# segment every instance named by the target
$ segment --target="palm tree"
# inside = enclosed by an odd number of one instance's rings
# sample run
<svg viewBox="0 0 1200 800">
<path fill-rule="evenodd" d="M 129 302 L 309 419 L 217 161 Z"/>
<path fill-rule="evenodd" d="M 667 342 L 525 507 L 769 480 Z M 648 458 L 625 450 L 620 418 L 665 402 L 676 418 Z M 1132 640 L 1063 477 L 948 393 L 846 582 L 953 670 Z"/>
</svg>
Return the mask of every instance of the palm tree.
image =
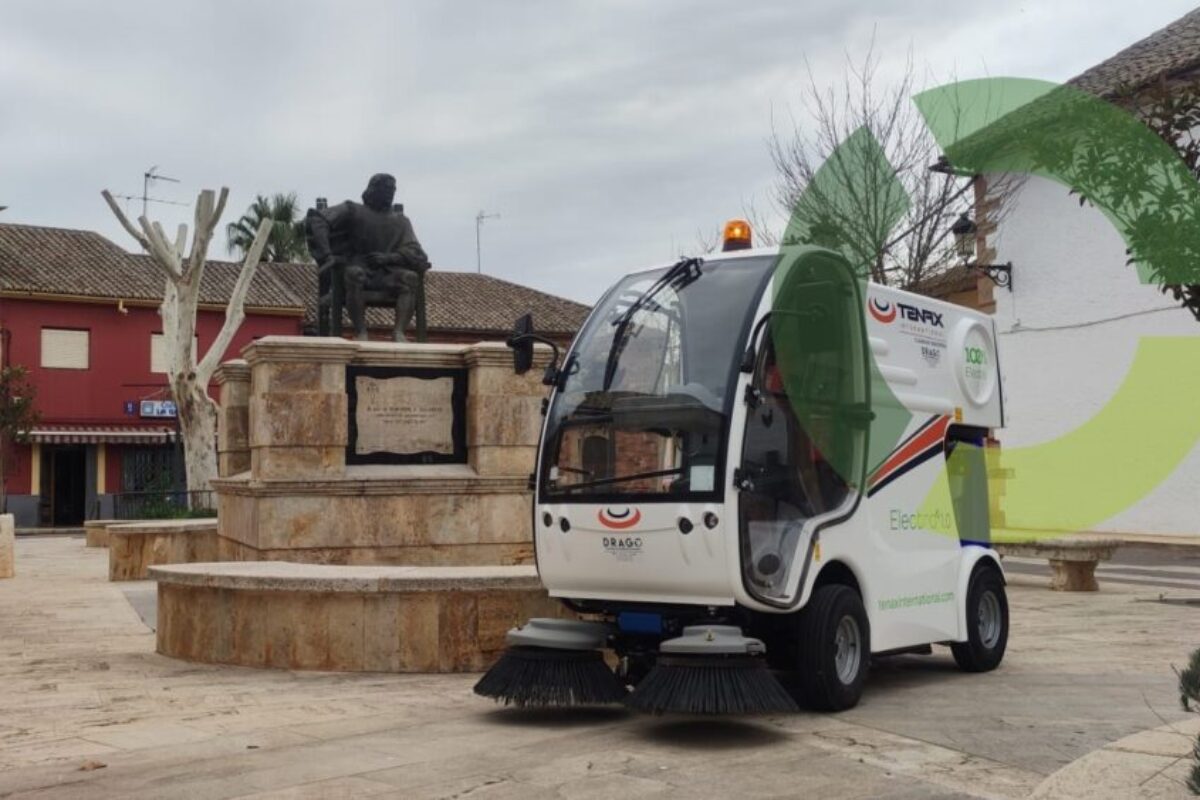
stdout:
<svg viewBox="0 0 1200 800">
<path fill-rule="evenodd" d="M 274 223 L 267 244 L 262 253 L 261 262 L 276 262 L 309 261 L 303 221 L 299 219 L 299 205 L 296 194 L 292 193 L 276 193 L 269 198 L 258 194 L 242 218 L 228 224 L 226 230 L 229 252 L 245 256 L 263 219 L 272 219 Z"/>
</svg>

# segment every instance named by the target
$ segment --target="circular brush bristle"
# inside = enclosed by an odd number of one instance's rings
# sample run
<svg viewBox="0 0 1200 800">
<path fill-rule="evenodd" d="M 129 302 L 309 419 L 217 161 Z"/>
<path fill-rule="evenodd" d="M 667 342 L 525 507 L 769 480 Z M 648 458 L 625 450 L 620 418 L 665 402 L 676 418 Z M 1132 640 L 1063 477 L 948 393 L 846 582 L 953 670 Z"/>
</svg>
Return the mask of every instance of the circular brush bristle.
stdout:
<svg viewBox="0 0 1200 800">
<path fill-rule="evenodd" d="M 509 648 L 474 687 L 475 693 L 517 706 L 579 706 L 620 702 L 626 694 L 626 689 L 605 662 L 600 651 L 579 651 L 521 646 Z"/>
<path fill-rule="evenodd" d="M 770 671 L 762 658 L 739 656 L 725 657 L 661 657 L 651 670 L 626 698 L 626 704 L 639 711 L 656 714 L 671 712 L 703 714 L 743 714 L 795 712 L 799 710 L 795 701 Z"/>
</svg>

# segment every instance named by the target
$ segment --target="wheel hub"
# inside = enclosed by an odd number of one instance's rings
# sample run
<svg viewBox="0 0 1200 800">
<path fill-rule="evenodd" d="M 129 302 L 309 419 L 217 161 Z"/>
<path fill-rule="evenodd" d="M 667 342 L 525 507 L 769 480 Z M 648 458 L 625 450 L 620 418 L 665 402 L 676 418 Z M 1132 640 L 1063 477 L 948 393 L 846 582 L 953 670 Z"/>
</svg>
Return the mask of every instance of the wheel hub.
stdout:
<svg viewBox="0 0 1200 800">
<path fill-rule="evenodd" d="M 862 641 L 861 632 L 857 623 L 853 617 L 845 616 L 839 621 L 835 635 L 835 669 L 839 680 L 844 684 L 849 684 L 854 681 L 858 674 L 862 657 Z"/>
<path fill-rule="evenodd" d="M 978 618 L 977 623 L 980 642 L 987 649 L 994 649 L 999 641 L 1002 628 L 1002 617 L 1000 603 L 995 593 L 989 590 L 984 592 L 980 598 L 978 609 Z"/>
</svg>

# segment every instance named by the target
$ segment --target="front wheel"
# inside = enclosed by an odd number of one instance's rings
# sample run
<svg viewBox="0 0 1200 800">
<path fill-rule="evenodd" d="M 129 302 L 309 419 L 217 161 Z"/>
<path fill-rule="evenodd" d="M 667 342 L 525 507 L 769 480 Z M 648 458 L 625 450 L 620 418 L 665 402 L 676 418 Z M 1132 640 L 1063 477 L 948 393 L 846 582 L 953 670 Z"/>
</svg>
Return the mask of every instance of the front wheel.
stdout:
<svg viewBox="0 0 1200 800">
<path fill-rule="evenodd" d="M 966 602 L 966 617 L 968 628 L 968 642 L 952 643 L 951 648 L 955 661 L 962 670 L 970 672 L 985 672 L 996 668 L 1002 660 L 1007 644 L 1009 617 L 1004 581 L 996 569 L 985 567 L 976 571 L 969 584 Z"/>
<path fill-rule="evenodd" d="M 828 711 L 841 711 L 855 706 L 861 697 L 870 661 L 869 627 L 866 613 L 858 593 L 847 585 L 829 584 L 816 589 L 799 617 L 798 660 L 801 700 L 811 708 Z"/>
</svg>

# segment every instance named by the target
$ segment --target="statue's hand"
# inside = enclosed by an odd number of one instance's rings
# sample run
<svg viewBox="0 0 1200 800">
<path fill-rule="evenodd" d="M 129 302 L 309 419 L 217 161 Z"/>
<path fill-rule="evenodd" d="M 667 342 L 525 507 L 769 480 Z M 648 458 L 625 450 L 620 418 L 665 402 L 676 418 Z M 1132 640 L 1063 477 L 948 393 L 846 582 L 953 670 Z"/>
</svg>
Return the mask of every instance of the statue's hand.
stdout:
<svg viewBox="0 0 1200 800">
<path fill-rule="evenodd" d="M 342 263 L 342 259 L 335 255 L 331 255 L 319 264 L 319 270 L 322 272 L 329 272 L 331 271 Z"/>
<path fill-rule="evenodd" d="M 366 260 L 369 267 L 383 267 L 392 266 L 397 263 L 395 255 L 388 253 L 377 252 L 368 254 Z"/>
</svg>

